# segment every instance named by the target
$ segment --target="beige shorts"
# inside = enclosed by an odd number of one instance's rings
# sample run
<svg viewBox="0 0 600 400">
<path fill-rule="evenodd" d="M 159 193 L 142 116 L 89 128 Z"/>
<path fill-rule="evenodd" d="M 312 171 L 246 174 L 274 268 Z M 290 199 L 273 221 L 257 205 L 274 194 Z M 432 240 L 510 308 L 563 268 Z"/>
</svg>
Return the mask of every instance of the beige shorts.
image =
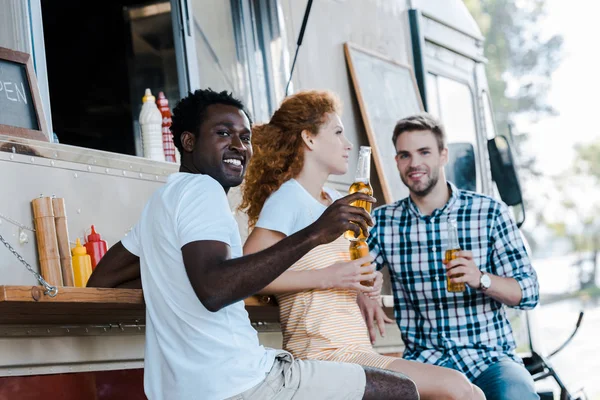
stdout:
<svg viewBox="0 0 600 400">
<path fill-rule="evenodd" d="M 318 399 L 329 400 L 361 400 L 364 394 L 366 383 L 365 371 L 360 365 L 354 364 L 323 361 L 315 361 L 295 360 L 290 353 L 280 350 L 277 355 L 273 367 L 262 382 L 248 390 L 226 400 L 314 400 Z"/>
</svg>

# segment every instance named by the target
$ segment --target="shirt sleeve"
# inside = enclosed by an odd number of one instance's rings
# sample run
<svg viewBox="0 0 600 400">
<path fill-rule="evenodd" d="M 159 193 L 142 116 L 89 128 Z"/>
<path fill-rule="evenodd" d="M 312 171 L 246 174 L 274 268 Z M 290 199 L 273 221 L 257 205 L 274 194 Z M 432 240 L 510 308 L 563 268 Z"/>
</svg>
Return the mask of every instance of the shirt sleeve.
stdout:
<svg viewBox="0 0 600 400">
<path fill-rule="evenodd" d="M 494 220 L 493 233 L 493 246 L 491 259 L 493 268 L 497 275 L 516 279 L 521 288 L 522 294 L 521 302 L 513 308 L 526 310 L 532 309 L 538 304 L 539 298 L 539 287 L 537 275 L 531 264 L 522 239 L 521 234 L 509 213 L 507 206 L 502 203 L 499 211 Z"/>
<path fill-rule="evenodd" d="M 289 236 L 295 233 L 296 219 L 298 208 L 294 206 L 292 199 L 286 199 L 282 192 L 274 192 L 267 200 L 263 206 L 257 222 L 256 227 L 270 230 L 280 232 L 287 236 Z"/>
<path fill-rule="evenodd" d="M 202 177 L 202 179 L 193 179 L 186 187 L 181 197 L 175 216 L 178 241 L 180 248 L 191 242 L 207 240 L 222 242 L 231 246 L 232 229 L 237 229 L 225 192 L 220 184 L 211 179 Z"/>
<path fill-rule="evenodd" d="M 381 270 L 387 262 L 385 255 L 382 248 L 382 240 L 385 239 L 383 232 L 384 222 L 380 211 L 375 210 L 372 215 L 374 222 L 374 226 L 370 228 L 369 235 L 367 239 L 367 243 L 369 246 L 370 253 L 373 258 L 376 265 L 377 270 Z"/>
<path fill-rule="evenodd" d="M 140 252 L 139 233 L 139 226 L 140 222 L 138 221 L 133 227 L 126 235 L 126 236 L 121 239 L 121 243 L 125 248 L 127 250 L 135 256 L 140 257 L 141 251 Z"/>
</svg>

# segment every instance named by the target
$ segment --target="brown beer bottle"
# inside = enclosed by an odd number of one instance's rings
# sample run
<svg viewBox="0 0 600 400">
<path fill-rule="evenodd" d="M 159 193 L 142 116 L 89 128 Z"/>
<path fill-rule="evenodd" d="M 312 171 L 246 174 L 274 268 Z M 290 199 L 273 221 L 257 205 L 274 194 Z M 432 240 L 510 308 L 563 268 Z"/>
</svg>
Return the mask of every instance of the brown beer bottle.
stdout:
<svg viewBox="0 0 600 400">
<path fill-rule="evenodd" d="M 361 146 L 359 152 L 359 157 L 354 182 L 349 189 L 349 195 L 358 192 L 364 193 L 371 196 L 373 195 L 373 190 L 370 183 L 371 146 Z M 357 239 L 354 232 L 349 230 L 345 232 L 344 237 L 349 240 L 365 240 L 366 236 L 362 229 L 360 235 Z M 352 206 L 361 207 L 365 209 L 369 214 L 371 211 L 372 203 L 360 200 L 351 203 Z"/>
<path fill-rule="evenodd" d="M 350 242 L 350 246 L 349 250 L 351 259 L 356 260 L 365 256 L 369 255 L 369 249 L 367 244 L 365 240 L 360 239 L 356 240 Z M 361 281 L 360 283 L 365 286 L 374 286 L 374 279 L 367 281 Z M 370 264 L 367 263 L 362 266 Z"/>
<path fill-rule="evenodd" d="M 448 220 L 447 230 L 448 236 L 448 244 L 447 249 L 445 253 L 445 259 L 446 263 L 452 260 L 457 258 L 457 253 L 461 250 L 458 238 L 458 232 L 456 222 L 452 220 Z M 463 276 L 465 274 L 454 274 L 456 275 L 447 276 L 447 290 L 450 292 L 464 292 L 466 287 L 465 288 L 465 283 L 451 283 L 450 278 Z"/>
</svg>

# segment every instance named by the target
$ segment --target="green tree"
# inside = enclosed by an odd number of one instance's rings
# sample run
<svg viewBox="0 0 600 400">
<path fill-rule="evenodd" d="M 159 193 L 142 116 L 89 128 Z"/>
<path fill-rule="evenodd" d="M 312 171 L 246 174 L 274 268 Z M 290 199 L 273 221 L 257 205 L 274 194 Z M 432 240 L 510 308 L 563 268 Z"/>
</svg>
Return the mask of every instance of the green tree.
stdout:
<svg viewBox="0 0 600 400">
<path fill-rule="evenodd" d="M 593 143 L 575 145 L 575 157 L 570 169 L 566 171 L 557 178 L 557 186 L 561 205 L 563 210 L 552 223 L 547 224 L 553 231 L 556 237 L 563 237 L 569 240 L 573 251 L 579 254 L 579 259 L 573 266 L 578 269 L 580 289 L 595 287 L 599 268 L 597 261 L 600 250 L 600 203 L 594 200 L 600 197 L 600 144 L 600 139 L 596 139 Z"/>
<path fill-rule="evenodd" d="M 579 231 L 569 236 L 573 244 L 575 250 L 583 252 L 591 252 L 591 260 L 593 268 L 590 274 L 586 276 L 582 273 L 580 278 L 581 286 L 583 288 L 595 286 L 596 279 L 599 267 L 597 260 L 600 249 L 600 204 L 597 203 L 577 206 L 576 201 L 580 202 L 585 201 L 589 203 L 589 198 L 571 200 L 574 205 L 571 206 L 572 209 L 578 209 L 577 213 L 580 226 Z M 573 183 L 572 175 L 582 180 L 581 186 L 585 187 L 587 193 L 592 189 L 600 187 L 600 139 L 596 139 L 593 143 L 579 144 L 574 147 L 576 153 L 571 174 L 571 178 L 565 188 L 565 197 L 570 191 L 570 187 Z M 566 203 L 570 202 L 567 198 Z"/>
<path fill-rule="evenodd" d="M 463 0 L 477 22 L 485 38 L 484 51 L 488 64 L 486 68 L 490 93 L 494 107 L 494 112 L 498 130 L 500 134 L 508 135 L 508 127 L 515 115 L 527 113 L 533 119 L 557 113 L 547 102 L 547 95 L 551 85 L 551 75 L 560 64 L 563 39 L 559 34 L 544 38 L 541 30 L 546 12 L 546 0 Z"/>
</svg>

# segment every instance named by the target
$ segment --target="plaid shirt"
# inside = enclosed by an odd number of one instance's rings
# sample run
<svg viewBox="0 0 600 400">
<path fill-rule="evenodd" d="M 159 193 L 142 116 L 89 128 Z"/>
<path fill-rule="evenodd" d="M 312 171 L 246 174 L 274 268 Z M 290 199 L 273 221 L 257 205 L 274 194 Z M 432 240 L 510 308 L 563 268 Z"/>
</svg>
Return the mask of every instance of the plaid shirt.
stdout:
<svg viewBox="0 0 600 400">
<path fill-rule="evenodd" d="M 523 297 L 517 309 L 531 309 L 538 304 L 538 287 L 537 276 L 531 265 L 518 229 L 510 216 L 506 205 L 486 196 L 458 189 L 450 182 L 451 197 L 443 209 L 437 209 L 429 216 L 423 215 L 409 197 L 395 203 L 377 208 L 373 213 L 375 224 L 367 241 L 379 269 L 386 263 L 389 268 L 394 294 L 395 315 L 405 346 L 404 358 L 432 364 L 450 366 L 463 372 L 472 381 L 490 365 L 505 357 L 521 362 L 515 353 L 515 343 L 504 305 L 481 292 L 467 287 L 464 293 L 449 293 L 446 287 L 446 270 L 443 264 L 447 241 L 447 223 L 449 219 L 456 221 L 461 249 L 471 251 L 480 270 L 499 276 L 514 278 L 521 287 Z"/>
</svg>

